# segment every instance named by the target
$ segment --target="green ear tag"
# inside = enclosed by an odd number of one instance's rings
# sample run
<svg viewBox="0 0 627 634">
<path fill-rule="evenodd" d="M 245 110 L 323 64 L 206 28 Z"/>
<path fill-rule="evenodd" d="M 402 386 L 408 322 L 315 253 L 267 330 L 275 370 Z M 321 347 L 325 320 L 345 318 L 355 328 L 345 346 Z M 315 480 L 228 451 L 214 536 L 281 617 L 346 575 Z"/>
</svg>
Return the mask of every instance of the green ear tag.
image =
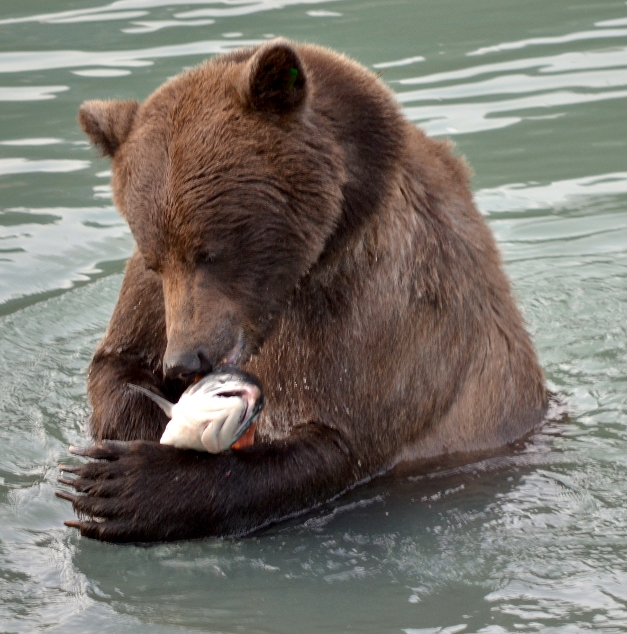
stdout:
<svg viewBox="0 0 627 634">
<path fill-rule="evenodd" d="M 294 86 L 296 79 L 298 75 L 298 69 L 293 67 L 291 68 L 290 69 L 290 78 L 288 84 L 288 89 L 292 89 Z"/>
</svg>

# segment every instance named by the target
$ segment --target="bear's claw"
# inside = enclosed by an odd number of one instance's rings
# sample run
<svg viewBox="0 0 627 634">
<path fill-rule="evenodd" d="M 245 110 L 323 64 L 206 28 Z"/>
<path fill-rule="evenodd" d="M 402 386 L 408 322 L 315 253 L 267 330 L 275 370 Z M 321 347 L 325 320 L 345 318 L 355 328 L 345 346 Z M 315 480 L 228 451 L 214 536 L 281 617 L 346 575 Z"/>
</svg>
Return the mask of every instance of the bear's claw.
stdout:
<svg viewBox="0 0 627 634">
<path fill-rule="evenodd" d="M 118 441 L 106 441 L 83 448 L 70 445 L 68 449 L 71 454 L 82 457 L 86 457 L 99 460 L 117 460 L 122 454 L 127 453 L 129 443 Z"/>
<path fill-rule="evenodd" d="M 68 465 L 61 463 L 58 467 L 61 472 L 75 474 L 79 471 L 81 467 L 79 466 Z"/>
<path fill-rule="evenodd" d="M 54 492 L 55 496 L 59 497 L 60 498 L 71 502 L 74 504 L 75 502 L 78 498 L 78 496 L 68 493 L 64 491 L 55 490 Z"/>
<path fill-rule="evenodd" d="M 185 529 L 185 511 L 181 514 L 181 504 L 195 509 L 200 505 L 198 500 L 177 500 L 176 504 L 159 505 L 153 502 L 161 494 L 167 494 L 171 500 L 177 497 L 167 489 L 175 487 L 181 473 L 189 472 L 193 474 L 214 457 L 209 454 L 186 450 L 179 450 L 159 443 L 142 441 L 122 442 L 104 441 L 90 447 L 78 449 L 72 447 L 74 454 L 94 459 L 77 466 L 60 465 L 61 470 L 77 477 L 59 476 L 58 482 L 72 488 L 72 493 L 60 490 L 55 491 L 55 496 L 70 502 L 80 519 L 64 522 L 68 527 L 80 530 L 81 535 L 111 542 L 125 542 L 158 541 L 169 539 L 171 530 L 178 534 Z"/>
</svg>

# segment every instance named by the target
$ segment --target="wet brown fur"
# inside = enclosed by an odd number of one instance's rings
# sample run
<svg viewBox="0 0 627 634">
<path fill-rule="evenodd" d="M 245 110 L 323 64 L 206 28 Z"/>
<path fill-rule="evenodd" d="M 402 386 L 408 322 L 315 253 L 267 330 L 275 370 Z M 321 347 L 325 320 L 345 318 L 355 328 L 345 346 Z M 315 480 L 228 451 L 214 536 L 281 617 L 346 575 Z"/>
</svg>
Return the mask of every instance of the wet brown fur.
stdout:
<svg viewBox="0 0 627 634">
<path fill-rule="evenodd" d="M 94 144 L 113 159 L 113 196 L 137 241 L 107 333 L 95 353 L 88 379 L 94 438 L 137 442 L 96 446 L 87 455 L 106 459 L 82 466 L 74 488 L 87 495 L 72 497 L 83 534 L 111 541 L 148 541 L 243 533 L 311 507 L 404 460 L 494 448 L 512 442 L 541 422 L 547 407 L 543 375 L 511 293 L 493 237 L 471 200 L 466 167 L 446 142 L 430 139 L 403 118 L 391 92 L 372 74 L 346 58 L 321 48 L 278 41 L 216 58 L 167 82 L 144 102 L 86 102 L 78 118 Z M 126 388 L 132 381 L 176 399 L 185 386 L 172 369 L 197 350 L 211 367 L 243 343 L 239 363 L 261 380 L 267 401 L 251 449 L 215 456 L 155 445 L 168 421 L 151 401 Z"/>
</svg>

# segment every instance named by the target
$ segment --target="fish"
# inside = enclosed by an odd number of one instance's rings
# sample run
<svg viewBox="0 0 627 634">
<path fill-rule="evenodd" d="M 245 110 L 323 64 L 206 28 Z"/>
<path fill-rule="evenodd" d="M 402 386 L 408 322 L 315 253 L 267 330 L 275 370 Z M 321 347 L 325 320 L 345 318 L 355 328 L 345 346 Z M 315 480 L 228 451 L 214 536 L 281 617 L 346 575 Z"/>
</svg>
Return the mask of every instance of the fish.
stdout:
<svg viewBox="0 0 627 634">
<path fill-rule="evenodd" d="M 177 403 L 173 403 L 145 388 L 131 383 L 126 384 L 131 388 L 143 394 L 156 402 L 170 419 L 159 442 L 182 449 L 191 449 L 217 454 L 232 448 L 239 449 L 251 445 L 256 421 L 264 405 L 264 396 L 261 386 L 256 378 L 234 366 L 222 366 L 214 372 L 204 376 L 185 390 Z"/>
</svg>

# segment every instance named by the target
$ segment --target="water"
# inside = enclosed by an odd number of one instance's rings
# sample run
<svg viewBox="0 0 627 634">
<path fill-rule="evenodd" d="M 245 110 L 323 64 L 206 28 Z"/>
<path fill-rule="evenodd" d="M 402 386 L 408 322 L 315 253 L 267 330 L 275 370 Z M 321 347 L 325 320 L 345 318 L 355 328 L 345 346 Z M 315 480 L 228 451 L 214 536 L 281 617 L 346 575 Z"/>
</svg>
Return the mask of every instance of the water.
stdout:
<svg viewBox="0 0 627 634">
<path fill-rule="evenodd" d="M 0 6 L 0 497 L 0 632 L 353 632 L 428 634 L 531 632 L 618 632 L 627 630 L 627 513 L 624 502 L 627 472 L 627 6 L 623 1 L 403 0 L 272 1 L 268 0 L 120 0 L 107 5 L 61 0 L 42 2 L 23 0 Z M 423 476 L 400 474 L 375 481 L 315 513 L 250 539 L 185 543 L 146 548 L 113 546 L 83 539 L 61 523 L 72 515 L 67 503 L 53 497 L 58 462 L 67 459 L 67 444 L 85 442 L 87 409 L 84 371 L 113 307 L 133 239 L 111 205 L 107 166 L 87 145 L 74 120 L 80 103 L 87 98 L 143 98 L 167 78 L 213 54 L 279 35 L 335 47 L 382 73 L 410 117 L 432 134 L 451 136 L 472 164 L 477 201 L 498 238 L 516 292 L 537 345 L 550 386 L 567 397 L 570 419 L 550 426 L 527 447 L 471 465 Z"/>
</svg>

